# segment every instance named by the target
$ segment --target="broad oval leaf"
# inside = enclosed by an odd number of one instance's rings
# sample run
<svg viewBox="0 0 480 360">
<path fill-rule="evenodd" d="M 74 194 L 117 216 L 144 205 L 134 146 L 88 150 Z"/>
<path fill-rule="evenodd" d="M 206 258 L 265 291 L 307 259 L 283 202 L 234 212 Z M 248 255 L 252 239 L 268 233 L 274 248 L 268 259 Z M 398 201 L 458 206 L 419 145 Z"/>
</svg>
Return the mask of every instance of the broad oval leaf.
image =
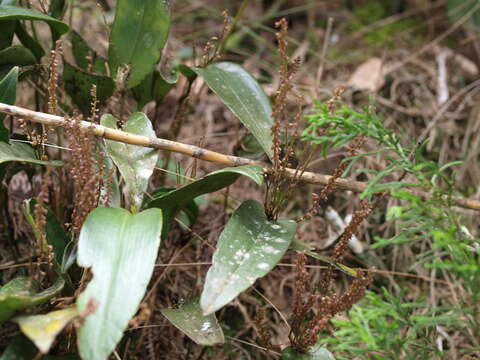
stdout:
<svg viewBox="0 0 480 360">
<path fill-rule="evenodd" d="M 224 334 L 214 314 L 207 315 L 203 315 L 198 299 L 194 299 L 181 305 L 176 309 L 165 309 L 161 310 L 162 314 L 176 327 L 184 333 L 196 343 L 200 345 L 210 346 L 224 342 Z"/>
<path fill-rule="evenodd" d="M 23 309 L 41 304 L 45 302 L 60 292 L 64 286 L 65 282 L 62 278 L 58 278 L 52 286 L 42 291 L 39 291 L 39 285 L 34 279 L 22 276 L 14 279 L 0 288 L 0 322 L 7 320 L 11 317 L 18 311 Z"/>
<path fill-rule="evenodd" d="M 167 234 L 172 221 L 178 212 L 189 204 L 197 197 L 204 194 L 214 192 L 226 187 L 232 184 L 242 175 L 246 176 L 254 180 L 257 184 L 261 184 L 263 180 L 263 171 L 262 167 L 255 165 L 247 165 L 236 167 L 229 167 L 213 172 L 202 178 L 184 186 L 149 201 L 146 206 L 150 208 L 155 207 L 162 209 L 164 220 L 163 236 Z"/>
<path fill-rule="evenodd" d="M 160 59 L 161 51 L 165 44 L 167 39 L 170 26 L 170 13 L 168 1 L 164 0 L 144 0 L 140 1 L 122 0 L 117 0 L 115 19 L 113 25 L 109 50 L 109 58 L 112 74 L 116 74 L 119 67 L 127 65 L 130 69 L 127 87 L 130 88 L 137 86 L 144 78 L 154 70 L 154 64 Z"/>
<path fill-rule="evenodd" d="M 289 220 L 281 220 L 275 223 L 267 219 L 262 205 L 255 201 L 250 200 L 244 202 L 233 214 L 221 234 L 217 244 L 217 248 L 213 256 L 212 265 L 207 274 L 204 287 L 201 296 L 200 303 L 204 314 L 211 314 L 227 304 L 254 283 L 256 279 L 265 275 L 280 261 L 293 239 L 296 229 L 296 222 Z"/>
<path fill-rule="evenodd" d="M 62 34 L 67 32 L 69 28 L 68 25 L 59 20 L 32 9 L 25 8 L 12 5 L 0 5 L 0 20 L 37 20 L 46 22 L 54 29 L 59 33 Z"/>
<path fill-rule="evenodd" d="M 273 124 L 272 115 L 272 111 L 269 99 L 263 90 L 252 76 L 240 66 L 234 63 L 226 62 L 209 64 L 206 68 L 194 68 L 193 70 L 204 79 L 210 89 L 221 98 L 221 99 L 228 107 L 239 119 L 258 141 L 267 155 L 272 159 L 273 153 L 272 147 L 273 143 L 271 129 Z"/>
<path fill-rule="evenodd" d="M 0 82 L 0 102 L 5 104 L 14 105 L 16 98 L 16 90 L 18 79 L 19 68 L 14 66 L 9 72 Z M 4 127 L 3 121 L 7 114 L 0 114 L 0 142 L 9 142 L 9 131 Z"/>
<path fill-rule="evenodd" d="M 14 161 L 19 162 L 24 162 L 43 165 L 50 165 L 59 166 L 63 164 L 61 161 L 49 161 L 39 160 L 36 155 L 34 149 L 30 145 L 16 141 L 12 141 L 12 143 L 10 144 L 4 142 L 0 142 L 0 164 L 2 163 Z"/>
<path fill-rule="evenodd" d="M 83 325 L 79 330 L 78 339 L 80 353 L 83 359 L 106 359 L 120 340 L 129 320 L 136 312 L 145 292 L 153 271 L 159 245 L 162 222 L 162 217 L 160 209 L 150 209 L 133 215 L 125 209 L 100 207 L 90 213 L 81 229 L 78 246 L 77 264 L 82 267 L 90 267 L 94 277 L 77 300 L 77 307 L 80 313 L 94 312 L 87 316 Z"/>
<path fill-rule="evenodd" d="M 123 143 L 110 140 L 106 140 L 106 147 L 108 153 L 119 170 L 124 179 L 133 204 L 137 209 L 141 208 L 143 198 L 148 186 L 148 181 L 152 174 L 158 160 L 158 151 L 154 149 L 134 145 L 130 145 Z M 151 137 L 156 137 L 151 123 L 147 116 L 142 113 L 138 112 L 131 115 L 121 130 L 129 133 Z M 109 114 L 104 114 L 100 121 L 101 125 L 114 129 L 118 128 L 116 118 Z"/>
<path fill-rule="evenodd" d="M 312 350 L 308 353 L 301 353 L 297 351 L 292 347 L 288 347 L 282 351 L 282 355 L 281 360 L 336 360 L 332 353 L 325 348 L 321 347 L 316 348 Z"/>
<path fill-rule="evenodd" d="M 48 352 L 56 337 L 70 321 L 78 315 L 78 312 L 76 308 L 68 308 L 66 309 L 58 310 L 42 315 L 19 316 L 13 319 L 20 327 L 22 331 L 37 347 L 44 355 Z"/>
</svg>

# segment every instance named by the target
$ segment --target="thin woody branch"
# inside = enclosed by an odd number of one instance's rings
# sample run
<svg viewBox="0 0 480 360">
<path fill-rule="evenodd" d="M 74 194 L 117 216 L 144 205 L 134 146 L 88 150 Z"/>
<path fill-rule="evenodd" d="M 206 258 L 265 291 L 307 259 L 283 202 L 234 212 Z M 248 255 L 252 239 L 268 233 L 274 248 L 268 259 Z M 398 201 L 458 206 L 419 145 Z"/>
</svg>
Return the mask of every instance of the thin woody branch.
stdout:
<svg viewBox="0 0 480 360">
<path fill-rule="evenodd" d="M 182 154 L 203 160 L 230 166 L 253 165 L 260 165 L 266 171 L 270 170 L 270 165 L 265 163 L 235 156 L 227 155 L 195 146 L 159 138 L 153 138 L 137 135 L 95 124 L 85 121 L 80 121 L 80 127 L 86 131 L 90 131 L 94 134 L 104 138 L 129 144 L 153 148 Z M 65 126 L 67 120 L 59 116 L 33 111 L 23 108 L 11 105 L 0 103 L 0 113 L 21 117 L 26 120 L 54 127 L 58 127 Z M 338 179 L 336 182 L 336 187 L 343 190 L 349 190 L 357 193 L 362 192 L 366 189 L 367 183 L 345 179 Z M 331 177 L 327 175 L 310 172 L 303 172 L 300 177 L 302 181 L 312 184 L 326 185 Z M 466 198 L 456 197 L 452 197 L 452 200 L 455 205 L 465 208 L 476 210 L 480 210 L 480 201 Z M 293 177 L 298 175 L 297 170 L 286 168 L 287 175 Z M 425 198 L 431 196 L 427 193 L 418 191 L 411 191 L 412 193 Z"/>
</svg>

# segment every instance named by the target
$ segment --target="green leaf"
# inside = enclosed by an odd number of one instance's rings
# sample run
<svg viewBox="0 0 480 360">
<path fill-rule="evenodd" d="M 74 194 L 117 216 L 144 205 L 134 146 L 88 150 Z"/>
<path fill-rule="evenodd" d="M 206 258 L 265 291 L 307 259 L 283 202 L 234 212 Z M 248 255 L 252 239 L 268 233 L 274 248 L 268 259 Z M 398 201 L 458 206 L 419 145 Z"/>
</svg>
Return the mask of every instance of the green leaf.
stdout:
<svg viewBox="0 0 480 360">
<path fill-rule="evenodd" d="M 197 298 L 184 304 L 181 304 L 178 309 L 162 309 L 161 312 L 172 324 L 184 333 L 196 343 L 200 345 L 210 346 L 215 344 L 224 343 L 224 334 L 214 314 L 207 315 L 203 315 Z"/>
<path fill-rule="evenodd" d="M 29 49 L 20 45 L 14 45 L 0 51 L 0 66 L 21 66 L 32 65 L 36 63 L 36 58 Z"/>
<path fill-rule="evenodd" d="M 2 287 L 0 289 L 0 322 L 7 320 L 14 315 L 17 311 L 43 303 L 59 293 L 63 287 L 65 282 L 62 278 L 58 278 L 54 284 L 49 288 L 40 292 L 38 283 L 33 279 L 26 277 L 17 277 Z"/>
<path fill-rule="evenodd" d="M 331 352 L 324 348 L 320 347 L 315 349 L 308 353 L 301 353 L 297 351 L 292 347 L 288 347 L 282 351 L 282 355 L 281 360 L 335 360 L 335 358 Z"/>
<path fill-rule="evenodd" d="M 161 102 L 166 95 L 174 86 L 178 80 L 178 76 L 176 76 L 172 79 L 165 79 L 158 70 L 156 70 L 143 79 L 141 83 L 132 89 L 135 98 L 138 104 L 139 109 L 143 108 L 148 102 L 152 101 Z"/>
<path fill-rule="evenodd" d="M 44 315 L 19 316 L 13 319 L 20 327 L 22 331 L 37 347 L 43 354 L 47 354 L 56 337 L 70 321 L 78 315 L 78 312 L 76 308 L 67 308 L 60 310 L 54 311 Z"/>
<path fill-rule="evenodd" d="M 18 79 L 19 68 L 14 66 L 10 71 L 0 82 L 0 102 L 11 105 L 15 104 L 16 98 L 16 90 Z M 4 142 L 8 143 L 9 139 L 9 133 L 8 129 L 4 127 L 3 121 L 7 114 L 0 114 L 0 142 Z M 1 149 L 0 151 L 0 163 L 1 161 Z"/>
<path fill-rule="evenodd" d="M 268 220 L 261 204 L 255 201 L 250 200 L 244 202 L 233 214 L 220 236 L 212 261 L 212 265 L 207 274 L 205 284 L 201 296 L 200 303 L 204 314 L 212 314 L 228 303 L 253 284 L 257 278 L 264 276 L 279 262 L 289 247 L 295 234 L 297 224 L 290 220 L 281 220 L 275 223 Z"/>
<path fill-rule="evenodd" d="M 104 103 L 113 93 L 115 85 L 113 80 L 108 77 L 100 75 L 88 73 L 65 62 L 64 64 L 63 79 L 65 86 L 65 90 L 72 99 L 72 100 L 85 115 L 90 115 L 92 98 L 91 97 L 91 93 L 92 85 L 96 85 L 97 97 L 100 104 Z"/>
<path fill-rule="evenodd" d="M 106 69 L 105 65 L 107 60 L 101 57 L 100 57 L 78 33 L 72 30 L 69 35 L 72 45 L 72 52 L 76 63 L 79 68 L 86 71 L 90 65 L 93 65 L 92 71 L 99 74 L 104 74 Z M 91 60 L 87 59 L 91 57 Z"/>
<path fill-rule="evenodd" d="M 143 198 L 148 186 L 148 182 L 156 165 L 158 158 L 158 151 L 154 149 L 132 145 L 110 140 L 106 140 L 106 147 L 108 153 L 119 170 L 124 179 L 133 204 L 137 209 L 141 208 Z M 137 112 L 132 114 L 128 119 L 122 130 L 129 133 L 150 137 L 155 137 L 155 133 L 152 126 L 151 122 L 145 114 Z M 116 120 L 111 114 L 104 114 L 99 122 L 103 125 L 110 128 L 117 129 Z"/>
<path fill-rule="evenodd" d="M 68 25 L 54 18 L 35 10 L 16 6 L 10 5 L 0 5 L 0 20 L 35 20 L 44 21 L 48 23 L 51 27 L 61 34 L 66 33 L 69 29 Z"/>
<path fill-rule="evenodd" d="M 195 223 L 199 213 L 199 209 L 197 204 L 194 199 L 183 207 L 176 216 L 176 218 L 179 222 L 181 226 L 189 227 Z M 175 188 L 167 187 L 161 187 L 154 190 L 151 195 L 150 195 L 152 199 L 156 199 L 176 190 Z M 165 223 L 165 217 L 164 219 L 164 225 Z"/>
<path fill-rule="evenodd" d="M 263 180 L 263 170 L 260 166 L 254 165 L 245 165 L 247 166 L 229 167 L 213 172 L 202 178 L 182 187 L 153 199 L 146 204 L 148 208 L 156 207 L 162 209 L 164 220 L 164 227 L 162 233 L 165 237 L 170 227 L 171 223 L 178 212 L 189 204 L 192 200 L 201 195 L 217 191 L 232 184 L 242 175 L 246 176 L 254 180 L 257 184 L 261 184 Z"/>
<path fill-rule="evenodd" d="M 12 42 L 15 29 L 16 25 L 16 21 L 12 21 L 6 20 L 8 21 L 0 21 L 0 27 L 2 30 L 0 33 L 0 50 L 10 46 Z"/>
<path fill-rule="evenodd" d="M 79 331 L 79 346 L 81 357 L 85 359 L 106 359 L 120 340 L 129 320 L 135 313 L 143 297 L 152 274 L 159 246 L 162 221 L 161 211 L 157 209 L 150 209 L 133 215 L 124 209 L 100 207 L 91 212 L 87 218 L 80 232 L 77 262 L 79 266 L 90 267 L 94 277 L 77 300 L 77 308 L 81 314 L 87 309 L 95 308 L 92 314 L 87 316 L 84 324 Z"/>
<path fill-rule="evenodd" d="M 340 263 L 334 261 L 325 256 L 319 254 L 313 251 L 315 249 L 309 245 L 298 239 L 294 239 L 292 243 L 291 249 L 301 252 L 303 252 L 307 255 L 323 262 L 331 265 L 338 270 L 339 270 L 350 276 L 355 277 L 358 275 L 356 270 L 349 267 Z"/>
<path fill-rule="evenodd" d="M 26 338 L 22 336 L 16 336 L 10 341 L 8 346 L 0 357 L 0 360 L 29 360 L 34 359 L 37 354 L 37 350 L 35 346 Z"/>
<path fill-rule="evenodd" d="M 67 2 L 64 0 L 51 0 L 48 13 L 49 11 L 50 16 L 54 17 L 55 18 L 60 19 L 64 16 L 65 10 L 66 12 Z"/>
<path fill-rule="evenodd" d="M 130 88 L 137 86 L 144 78 L 154 70 L 154 65 L 160 59 L 161 51 L 165 44 L 167 39 L 170 26 L 170 13 L 168 1 L 160 0 L 146 0 L 140 1 L 122 0 L 118 0 L 116 10 L 111 36 L 111 43 L 109 49 L 109 59 L 112 74 L 116 74 L 118 68 L 125 65 L 129 66 L 130 71 L 127 86 Z"/>
<path fill-rule="evenodd" d="M 40 160 L 36 157 L 35 150 L 28 144 L 15 141 L 12 141 L 12 145 L 4 142 L 0 142 L 0 164 L 2 163 L 14 161 L 19 162 L 24 162 L 36 164 L 45 165 L 61 166 L 63 163 L 60 161 L 48 161 Z"/>
<path fill-rule="evenodd" d="M 30 50 L 37 60 L 37 61 L 45 55 L 45 51 L 38 41 L 31 37 L 29 33 L 26 31 L 25 27 L 22 23 L 18 21 L 15 28 L 15 33 L 20 41 L 26 48 Z"/>
<path fill-rule="evenodd" d="M 272 147 L 273 143 L 271 129 L 273 122 L 271 115 L 272 111 L 269 99 L 263 90 L 252 76 L 240 66 L 236 64 L 228 62 L 213 63 L 205 68 L 194 68 L 193 70 L 204 79 L 208 86 L 214 93 L 218 95 L 225 104 L 239 119 L 258 141 L 267 155 L 272 159 L 273 153 Z"/>
</svg>

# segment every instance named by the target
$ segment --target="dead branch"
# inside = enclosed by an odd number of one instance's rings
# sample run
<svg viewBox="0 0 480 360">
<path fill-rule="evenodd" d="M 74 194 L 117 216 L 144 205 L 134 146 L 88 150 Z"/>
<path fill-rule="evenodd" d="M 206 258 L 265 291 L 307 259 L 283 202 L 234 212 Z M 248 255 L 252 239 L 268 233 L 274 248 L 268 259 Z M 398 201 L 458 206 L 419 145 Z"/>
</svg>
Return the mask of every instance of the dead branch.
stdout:
<svg viewBox="0 0 480 360">
<path fill-rule="evenodd" d="M 230 166 L 253 165 L 259 165 L 266 171 L 270 170 L 270 165 L 265 163 L 244 158 L 219 153 L 195 146 L 159 138 L 153 138 L 132 134 L 100 125 L 85 121 L 80 121 L 80 127 L 86 131 L 91 131 L 96 135 L 104 138 L 129 144 L 153 148 L 182 154 L 203 160 Z M 54 127 L 64 127 L 68 120 L 62 117 L 34 111 L 11 105 L 0 103 L 0 113 L 21 117 L 26 120 Z M 364 191 L 367 187 L 367 183 L 345 179 L 338 179 L 336 182 L 337 188 L 351 191 L 359 193 Z M 302 181 L 312 184 L 325 185 L 329 182 L 330 176 L 311 172 L 303 172 L 300 177 Z M 460 207 L 476 210 L 480 210 L 480 201 L 472 199 L 457 197 L 452 197 L 452 202 L 456 205 Z M 287 175 L 292 177 L 300 175 L 296 170 L 286 168 Z M 410 191 L 414 194 L 426 198 L 432 196 L 428 193 L 419 191 Z"/>
</svg>

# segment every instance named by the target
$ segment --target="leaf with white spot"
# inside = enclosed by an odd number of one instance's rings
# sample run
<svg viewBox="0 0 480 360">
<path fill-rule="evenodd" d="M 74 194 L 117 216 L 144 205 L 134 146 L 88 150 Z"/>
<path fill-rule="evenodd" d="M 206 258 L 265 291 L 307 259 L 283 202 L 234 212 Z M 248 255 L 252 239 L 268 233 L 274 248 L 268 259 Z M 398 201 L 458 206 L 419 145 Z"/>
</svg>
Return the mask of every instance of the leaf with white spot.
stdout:
<svg viewBox="0 0 480 360">
<path fill-rule="evenodd" d="M 144 194 L 147 188 L 149 179 L 158 160 L 158 152 L 157 150 L 135 145 L 131 145 L 111 140 L 106 140 L 107 152 L 119 170 L 126 183 L 127 189 L 131 199 L 131 203 L 138 209 L 140 209 L 143 199 Z M 156 137 L 151 123 L 147 116 L 142 113 L 138 112 L 132 114 L 128 119 L 122 130 L 129 133 L 150 137 Z M 101 125 L 111 128 L 117 129 L 117 120 L 110 114 L 104 114 L 101 119 Z"/>
<path fill-rule="evenodd" d="M 280 261 L 292 242 L 296 229 L 296 222 L 289 220 L 281 220 L 277 222 L 272 222 L 268 220 L 261 204 L 255 201 L 250 200 L 244 202 L 233 214 L 219 238 L 216 251 L 213 256 L 212 265 L 207 273 L 206 280 L 201 296 L 200 302 L 202 310 L 205 315 L 213 313 L 228 303 L 254 283 L 256 279 L 265 275 Z"/>
<path fill-rule="evenodd" d="M 165 309 L 161 310 L 162 314 L 176 327 L 184 333 L 196 343 L 200 345 L 210 346 L 224 342 L 224 334 L 214 314 L 207 315 L 203 315 L 198 299 L 194 299 L 182 305 L 177 309 Z"/>
</svg>

